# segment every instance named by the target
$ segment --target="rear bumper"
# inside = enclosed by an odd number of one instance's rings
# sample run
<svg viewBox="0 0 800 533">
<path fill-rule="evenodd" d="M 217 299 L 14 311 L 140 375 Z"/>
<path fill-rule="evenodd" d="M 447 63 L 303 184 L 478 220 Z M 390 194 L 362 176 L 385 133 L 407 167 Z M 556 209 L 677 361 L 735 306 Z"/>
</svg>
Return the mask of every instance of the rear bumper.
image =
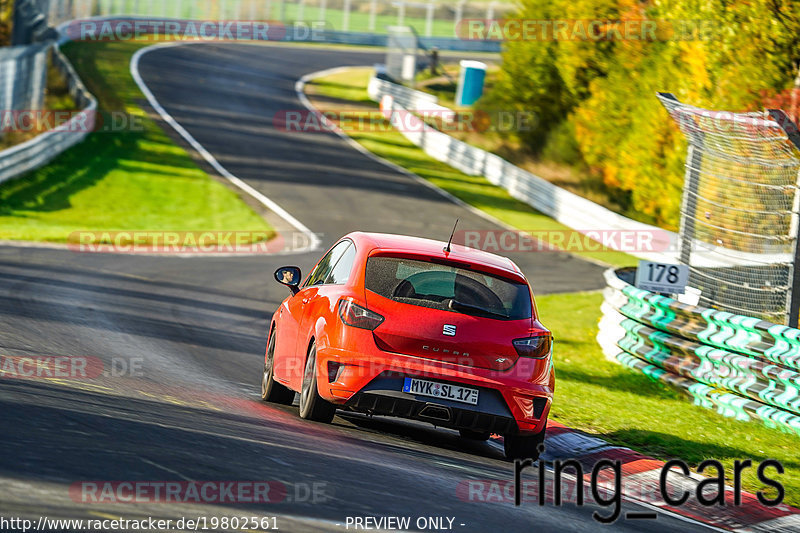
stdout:
<svg viewBox="0 0 800 533">
<path fill-rule="evenodd" d="M 324 399 L 359 411 L 414 419 L 429 422 L 438 426 L 502 434 L 537 433 L 544 429 L 553 394 L 553 371 L 549 360 L 520 359 L 512 370 L 503 372 L 457 365 L 439 361 L 381 351 L 377 347 L 369 353 L 356 352 L 329 347 L 319 347 L 317 353 L 319 373 L 318 391 Z M 435 381 L 479 388 L 478 404 L 474 405 L 402 392 L 404 377 L 415 377 Z"/>
</svg>

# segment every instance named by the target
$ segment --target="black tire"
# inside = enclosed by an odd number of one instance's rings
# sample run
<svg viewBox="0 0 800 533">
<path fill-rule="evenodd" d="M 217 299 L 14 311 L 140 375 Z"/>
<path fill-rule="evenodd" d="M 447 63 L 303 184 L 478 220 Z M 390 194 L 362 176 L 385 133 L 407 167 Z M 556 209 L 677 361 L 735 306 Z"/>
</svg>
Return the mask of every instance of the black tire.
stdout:
<svg viewBox="0 0 800 533">
<path fill-rule="evenodd" d="M 485 441 L 489 439 L 491 435 L 488 431 L 483 432 L 465 429 L 460 429 L 459 432 L 460 436 L 465 439 L 480 441 Z"/>
<path fill-rule="evenodd" d="M 294 391 L 275 381 L 273 372 L 274 366 L 275 334 L 276 335 L 274 327 L 269 336 L 267 352 L 261 383 L 261 397 L 263 401 L 287 405 L 292 405 L 294 398 Z"/>
<path fill-rule="evenodd" d="M 504 449 L 507 460 L 524 459 L 531 459 L 534 461 L 538 459 L 540 454 L 540 445 L 544 444 L 546 428 L 539 433 L 532 435 L 508 435 L 504 436 Z"/>
<path fill-rule="evenodd" d="M 313 342 L 309 349 L 305 368 L 300 396 L 300 417 L 304 419 L 325 423 L 330 423 L 334 416 L 336 410 L 336 406 L 326 401 L 318 395 L 317 382 L 316 347 Z"/>
</svg>

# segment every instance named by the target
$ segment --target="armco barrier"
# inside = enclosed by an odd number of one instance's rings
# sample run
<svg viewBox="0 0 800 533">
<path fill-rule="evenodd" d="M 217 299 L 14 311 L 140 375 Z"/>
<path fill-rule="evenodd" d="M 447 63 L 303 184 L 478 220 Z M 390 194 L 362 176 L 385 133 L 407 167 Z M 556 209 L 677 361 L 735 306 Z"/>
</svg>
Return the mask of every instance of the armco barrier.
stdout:
<svg viewBox="0 0 800 533">
<path fill-rule="evenodd" d="M 649 231 L 667 241 L 661 251 L 629 253 L 640 258 L 661 261 L 673 261 L 677 259 L 677 237 L 675 233 L 629 219 L 580 196 L 558 187 L 540 177 L 516 166 L 496 155 L 466 143 L 423 123 L 420 119 L 414 127 L 402 128 L 401 132 L 409 141 L 423 149 L 430 156 L 470 175 L 486 177 L 488 181 L 507 190 L 511 196 L 526 203 L 539 211 L 576 230 L 637 231 Z M 384 111 L 386 115 L 397 113 L 450 110 L 439 105 L 435 97 L 373 76 L 368 84 L 368 93 L 371 99 L 389 106 Z M 390 99 L 384 100 L 384 96 L 390 96 Z"/>
<path fill-rule="evenodd" d="M 685 304 L 671 298 L 635 288 L 627 281 L 632 281 L 633 270 L 610 271 L 605 272 L 607 287 L 604 292 L 603 314 L 597 339 L 608 358 L 640 371 L 653 378 L 675 386 L 692 396 L 697 404 L 742 420 L 753 419 L 761 421 L 767 425 L 800 435 L 800 330 L 750 317 Z"/>
<path fill-rule="evenodd" d="M 70 64 L 60 51 L 57 44 L 52 44 L 53 60 L 56 66 L 67 79 L 72 97 L 82 111 L 76 114 L 67 122 L 51 130 L 41 134 L 25 142 L 0 152 L 0 182 L 19 176 L 46 164 L 66 150 L 83 140 L 94 128 L 97 103 L 93 96 L 88 92 Z"/>
</svg>

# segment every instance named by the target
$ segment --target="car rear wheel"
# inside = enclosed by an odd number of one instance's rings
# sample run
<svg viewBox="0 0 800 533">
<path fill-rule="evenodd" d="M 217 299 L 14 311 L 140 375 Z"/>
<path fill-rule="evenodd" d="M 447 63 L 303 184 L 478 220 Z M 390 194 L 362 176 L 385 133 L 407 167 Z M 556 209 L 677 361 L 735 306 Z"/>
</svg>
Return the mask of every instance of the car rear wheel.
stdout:
<svg viewBox="0 0 800 533">
<path fill-rule="evenodd" d="M 485 441 L 489 439 L 491 435 L 489 431 L 478 431 L 463 429 L 459 430 L 459 432 L 461 437 L 466 439 L 480 441 Z"/>
<path fill-rule="evenodd" d="M 312 342 L 307 358 L 303 379 L 300 397 L 300 417 L 306 419 L 326 423 L 330 423 L 334 416 L 336 410 L 336 406 L 326 401 L 318 395 L 317 382 L 316 346 Z"/>
<path fill-rule="evenodd" d="M 269 336 L 268 346 L 261 384 L 261 397 L 263 401 L 277 403 L 287 405 L 291 405 L 293 401 L 295 392 L 290 389 L 275 381 L 274 376 L 275 329 L 273 328 Z"/>
<path fill-rule="evenodd" d="M 532 435 L 508 435 L 504 436 L 504 449 L 506 458 L 510 460 L 521 459 L 527 459 L 538 460 L 540 453 L 540 447 L 544 442 L 546 429 L 543 429 L 540 433 Z"/>
</svg>

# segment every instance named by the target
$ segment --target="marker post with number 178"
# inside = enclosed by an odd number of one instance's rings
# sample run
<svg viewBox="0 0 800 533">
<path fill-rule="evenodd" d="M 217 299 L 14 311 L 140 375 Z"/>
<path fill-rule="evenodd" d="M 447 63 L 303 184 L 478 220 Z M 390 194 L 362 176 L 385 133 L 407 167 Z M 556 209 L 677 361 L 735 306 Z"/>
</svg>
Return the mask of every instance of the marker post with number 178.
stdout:
<svg viewBox="0 0 800 533">
<path fill-rule="evenodd" d="M 659 293 L 676 294 L 683 294 L 688 281 L 689 273 L 689 267 L 685 265 L 668 264 L 641 260 L 636 271 L 635 284 L 637 288 Z"/>
</svg>

